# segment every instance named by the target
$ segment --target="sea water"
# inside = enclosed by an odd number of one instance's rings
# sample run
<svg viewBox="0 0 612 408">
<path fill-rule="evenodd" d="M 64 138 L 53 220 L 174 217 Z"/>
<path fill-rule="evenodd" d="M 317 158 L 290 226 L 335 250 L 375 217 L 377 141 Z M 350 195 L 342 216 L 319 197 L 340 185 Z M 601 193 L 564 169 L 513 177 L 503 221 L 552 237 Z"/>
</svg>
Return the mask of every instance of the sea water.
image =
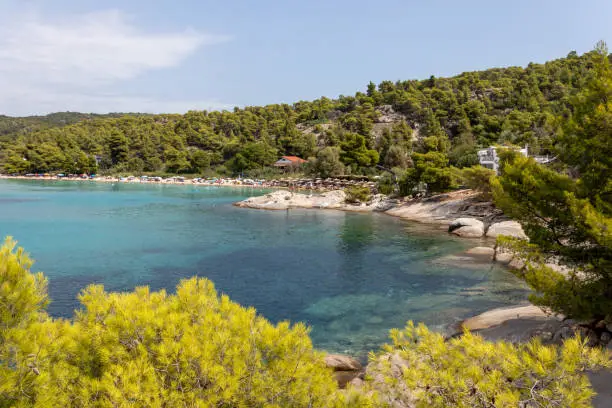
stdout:
<svg viewBox="0 0 612 408">
<path fill-rule="evenodd" d="M 78 306 L 77 296 L 80 290 L 92 283 L 101 283 L 110 291 L 125 291 L 141 285 L 173 291 L 179 281 L 196 275 L 212 280 L 219 291 L 246 306 L 252 306 L 272 322 L 284 320 L 305 322 L 312 327 L 311 335 L 315 346 L 333 352 L 347 353 L 362 357 L 388 340 L 388 329 L 404 326 L 407 320 L 421 321 L 438 330 L 444 330 L 460 320 L 488 309 L 523 302 L 527 296 L 526 288 L 508 271 L 494 264 L 466 262 L 458 254 L 480 241 L 452 237 L 439 228 L 405 221 L 381 214 L 360 214 L 337 211 L 294 209 L 286 211 L 265 211 L 233 207 L 231 203 L 269 191 L 255 188 L 82 182 L 58 181 L 0 180 L 0 236 L 12 235 L 36 260 L 34 270 L 44 272 L 49 279 L 50 315 L 70 317 Z"/>
</svg>

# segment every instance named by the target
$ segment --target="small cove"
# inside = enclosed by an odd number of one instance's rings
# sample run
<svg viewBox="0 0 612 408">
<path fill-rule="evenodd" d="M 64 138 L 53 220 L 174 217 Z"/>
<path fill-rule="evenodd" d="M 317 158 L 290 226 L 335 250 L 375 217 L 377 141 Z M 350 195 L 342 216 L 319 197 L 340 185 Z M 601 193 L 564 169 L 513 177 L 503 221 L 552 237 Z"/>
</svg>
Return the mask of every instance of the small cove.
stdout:
<svg viewBox="0 0 612 408">
<path fill-rule="evenodd" d="M 303 321 L 312 326 L 313 342 L 318 348 L 362 357 L 385 342 L 390 327 L 403 327 L 407 320 L 422 321 L 439 331 L 464 318 L 492 308 L 515 304 L 526 299 L 527 290 L 513 275 L 497 265 L 464 264 L 451 256 L 479 243 L 446 235 L 439 227 L 405 222 L 385 215 L 313 210 L 267 211 L 237 208 L 232 203 L 254 195 L 264 194 L 267 190 L 197 186 L 115 184 L 82 182 L 0 180 L 0 234 L 14 236 L 36 261 L 34 269 L 43 271 L 49 279 L 52 302 L 48 311 L 54 316 L 70 317 L 78 304 L 76 297 L 80 289 L 91 283 L 103 283 L 107 290 L 131 290 L 136 286 L 148 285 L 155 290 L 164 288 L 171 292 L 181 279 L 197 275 L 211 279 L 219 290 L 245 306 L 254 306 L 260 314 L 274 322 L 282 320 Z"/>
</svg>

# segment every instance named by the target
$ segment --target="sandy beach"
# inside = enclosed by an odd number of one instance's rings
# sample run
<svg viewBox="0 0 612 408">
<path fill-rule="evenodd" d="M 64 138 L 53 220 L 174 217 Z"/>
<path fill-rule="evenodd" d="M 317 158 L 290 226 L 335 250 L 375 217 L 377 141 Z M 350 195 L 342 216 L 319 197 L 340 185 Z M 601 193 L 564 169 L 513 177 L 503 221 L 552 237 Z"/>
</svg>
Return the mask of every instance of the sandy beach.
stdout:
<svg viewBox="0 0 612 408">
<path fill-rule="evenodd" d="M 124 177 L 114 176 L 78 177 L 37 176 L 18 176 L 0 175 L 0 179 L 34 180 L 47 181 L 62 181 L 85 182 L 118 183 L 141 184 L 151 184 L 198 185 L 228 187 L 232 187 L 275 188 L 282 188 L 281 186 L 277 186 L 268 181 L 263 180 L 241 179 L 224 178 L 212 179 L 195 178 L 191 179 L 183 177 L 171 177 L 167 178 L 157 177 L 142 177 L 130 176 Z"/>
</svg>

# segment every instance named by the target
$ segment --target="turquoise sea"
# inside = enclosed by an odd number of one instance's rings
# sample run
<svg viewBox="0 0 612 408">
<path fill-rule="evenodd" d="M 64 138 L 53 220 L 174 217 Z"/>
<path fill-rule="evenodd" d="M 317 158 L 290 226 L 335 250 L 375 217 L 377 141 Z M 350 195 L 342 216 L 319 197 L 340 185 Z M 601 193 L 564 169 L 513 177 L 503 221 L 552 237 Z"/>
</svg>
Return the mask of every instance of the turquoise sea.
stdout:
<svg viewBox="0 0 612 408">
<path fill-rule="evenodd" d="M 527 292 L 515 277 L 499 266 L 467 264 L 449 256 L 476 245 L 474 241 L 451 237 L 438 228 L 404 221 L 380 214 L 358 214 L 335 211 L 295 210 L 275 212 L 237 208 L 232 203 L 250 196 L 263 194 L 266 190 L 244 188 L 168 185 L 111 184 L 90 182 L 0 180 L 0 236 L 12 235 L 36 260 L 34 270 L 44 272 L 49 277 L 52 302 L 49 308 L 51 315 L 69 317 L 78 306 L 76 296 L 84 286 L 96 282 L 113 291 L 132 290 L 135 286 L 148 285 L 153 289 L 165 288 L 171 291 L 181 279 L 197 275 L 211 279 L 219 290 L 241 304 L 253 306 L 264 316 L 275 322 L 282 320 L 303 321 L 312 326 L 312 339 L 318 348 L 361 356 L 385 342 L 390 328 L 404 326 L 407 320 L 422 321 L 441 331 L 459 320 L 491 308 L 513 304 L 526 300 Z"/>
</svg>

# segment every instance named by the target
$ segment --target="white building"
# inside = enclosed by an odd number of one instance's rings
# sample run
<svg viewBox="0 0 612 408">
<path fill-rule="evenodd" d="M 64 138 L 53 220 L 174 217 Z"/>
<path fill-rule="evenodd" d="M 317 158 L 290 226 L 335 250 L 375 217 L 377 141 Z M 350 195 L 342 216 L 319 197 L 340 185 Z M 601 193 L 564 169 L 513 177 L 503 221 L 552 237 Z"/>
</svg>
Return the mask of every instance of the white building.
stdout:
<svg viewBox="0 0 612 408">
<path fill-rule="evenodd" d="M 478 152 L 479 163 L 484 167 L 494 170 L 497 173 L 499 173 L 499 157 L 496 151 L 496 147 L 492 146 L 488 148 L 480 150 Z M 517 151 L 527 157 L 528 155 L 528 149 L 526 145 L 523 149 L 517 149 Z"/>
<path fill-rule="evenodd" d="M 496 147 L 492 146 L 488 148 L 480 150 L 478 152 L 479 163 L 484 167 L 491 169 L 499 173 L 499 157 L 496 152 Z M 551 157 L 547 155 L 545 156 L 533 156 L 534 160 L 539 164 L 547 164 L 555 160 L 557 157 Z M 529 156 L 528 151 L 528 145 L 521 149 L 514 149 L 519 153 L 527 157 Z"/>
</svg>

